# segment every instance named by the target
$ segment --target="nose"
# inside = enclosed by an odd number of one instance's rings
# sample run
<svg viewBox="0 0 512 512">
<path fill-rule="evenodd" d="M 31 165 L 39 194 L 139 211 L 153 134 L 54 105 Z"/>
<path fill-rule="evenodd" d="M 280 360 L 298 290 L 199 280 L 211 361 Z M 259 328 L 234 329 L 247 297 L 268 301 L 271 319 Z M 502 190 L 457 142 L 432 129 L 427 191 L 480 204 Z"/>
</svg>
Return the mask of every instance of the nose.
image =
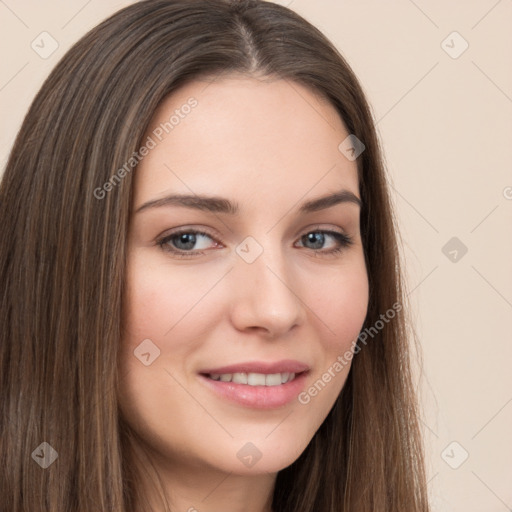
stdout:
<svg viewBox="0 0 512 512">
<path fill-rule="evenodd" d="M 287 332 L 303 323 L 305 316 L 304 304 L 293 285 L 297 286 L 297 280 L 292 278 L 292 270 L 280 250 L 271 251 L 266 250 L 254 261 L 250 263 L 237 256 L 234 270 L 229 277 L 234 281 L 231 308 L 231 321 L 238 330 L 248 332 L 259 332 L 269 338 L 275 338 L 286 335 Z"/>
</svg>

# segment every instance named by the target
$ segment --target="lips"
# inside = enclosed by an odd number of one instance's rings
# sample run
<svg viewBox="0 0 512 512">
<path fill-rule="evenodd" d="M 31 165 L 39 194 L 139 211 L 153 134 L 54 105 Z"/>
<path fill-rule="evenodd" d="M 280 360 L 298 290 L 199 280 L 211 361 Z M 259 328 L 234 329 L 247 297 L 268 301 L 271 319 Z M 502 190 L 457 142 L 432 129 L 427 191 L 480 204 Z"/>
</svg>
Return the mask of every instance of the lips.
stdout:
<svg viewBox="0 0 512 512">
<path fill-rule="evenodd" d="M 218 396 L 241 405 L 257 408 L 266 409 L 280 407 L 290 403 L 298 394 L 303 389 L 306 376 L 311 368 L 307 365 L 296 360 L 284 360 L 275 362 L 246 362 L 220 367 L 206 369 L 199 372 L 201 381 Z"/>
</svg>

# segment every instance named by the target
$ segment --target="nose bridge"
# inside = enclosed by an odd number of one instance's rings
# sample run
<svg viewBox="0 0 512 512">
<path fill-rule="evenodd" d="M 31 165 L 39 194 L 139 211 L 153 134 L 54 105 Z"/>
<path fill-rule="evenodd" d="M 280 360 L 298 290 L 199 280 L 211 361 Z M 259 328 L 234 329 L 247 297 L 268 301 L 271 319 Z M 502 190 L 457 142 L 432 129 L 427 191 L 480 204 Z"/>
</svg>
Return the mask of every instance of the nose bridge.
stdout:
<svg viewBox="0 0 512 512">
<path fill-rule="evenodd" d="M 301 301 L 293 287 L 293 268 L 285 253 L 281 244 L 271 241 L 271 236 L 259 237 L 259 241 L 249 236 L 238 245 L 236 251 L 235 268 L 231 278 L 235 280 L 236 291 L 233 295 L 233 321 L 239 329 L 252 328 L 262 328 L 274 334 L 282 334 L 302 321 L 303 310 Z"/>
</svg>

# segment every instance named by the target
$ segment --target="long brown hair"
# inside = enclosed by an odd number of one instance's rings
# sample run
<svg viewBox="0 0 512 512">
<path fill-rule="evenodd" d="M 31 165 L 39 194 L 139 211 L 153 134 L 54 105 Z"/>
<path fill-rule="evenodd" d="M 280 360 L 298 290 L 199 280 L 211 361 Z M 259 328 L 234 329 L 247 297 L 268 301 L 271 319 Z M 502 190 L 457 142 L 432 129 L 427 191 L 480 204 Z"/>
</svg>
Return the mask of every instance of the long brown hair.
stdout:
<svg viewBox="0 0 512 512">
<path fill-rule="evenodd" d="M 138 497 L 126 447 L 130 436 L 117 408 L 118 346 L 121 339 L 126 245 L 132 195 L 133 171 L 128 172 L 103 198 L 93 192 L 110 180 L 140 147 L 151 118 L 162 99 L 189 81 L 232 73 L 290 79 L 326 97 L 338 111 L 349 133 L 357 136 L 366 148 L 357 160 L 362 203 L 361 230 L 371 293 L 364 328 L 373 330 L 383 314 L 398 303 L 395 315 L 354 357 L 348 379 L 332 410 L 298 460 L 278 473 L 273 500 L 274 511 L 285 512 L 425 512 L 429 510 L 417 405 L 409 363 L 411 341 L 395 226 L 382 157 L 371 113 L 361 87 L 345 59 L 321 32 L 288 8 L 260 0 L 143 0 L 123 9 L 89 32 L 68 51 L 45 82 L 33 102 L 16 139 L 0 187 L 0 364 L 1 370 L 0 437 L 0 511 L 134 511 L 142 498 Z M 45 469 L 35 461 L 53 455 L 59 457 Z"/>
</svg>

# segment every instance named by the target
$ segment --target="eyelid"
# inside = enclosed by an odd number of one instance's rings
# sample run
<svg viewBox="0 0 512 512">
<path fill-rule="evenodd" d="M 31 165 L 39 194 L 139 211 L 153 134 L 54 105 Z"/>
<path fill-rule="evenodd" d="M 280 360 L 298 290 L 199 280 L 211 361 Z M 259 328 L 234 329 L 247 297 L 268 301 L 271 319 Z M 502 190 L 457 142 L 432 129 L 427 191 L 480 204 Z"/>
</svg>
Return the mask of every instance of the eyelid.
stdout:
<svg viewBox="0 0 512 512">
<path fill-rule="evenodd" d="M 302 228 L 296 233 L 295 237 L 299 237 L 310 232 L 320 231 L 325 232 L 334 232 L 346 235 L 348 236 L 348 233 L 340 226 L 335 226 L 331 224 L 325 223 L 315 223 L 306 226 Z"/>
<path fill-rule="evenodd" d="M 161 235 L 157 236 L 157 242 L 170 237 L 175 236 L 181 233 L 190 233 L 201 234 L 209 237 L 220 243 L 220 238 L 223 238 L 216 231 L 209 228 L 203 226 L 193 225 L 186 225 L 182 226 L 179 226 L 166 231 Z"/>
<path fill-rule="evenodd" d="M 204 228 L 190 227 L 186 226 L 186 227 L 175 228 L 175 229 L 158 238 L 157 242 L 166 241 L 172 237 L 177 236 L 184 233 L 187 234 L 203 235 L 208 237 L 212 239 L 215 243 L 225 245 L 218 239 L 220 238 L 217 234 L 212 234 L 208 229 Z"/>
</svg>

